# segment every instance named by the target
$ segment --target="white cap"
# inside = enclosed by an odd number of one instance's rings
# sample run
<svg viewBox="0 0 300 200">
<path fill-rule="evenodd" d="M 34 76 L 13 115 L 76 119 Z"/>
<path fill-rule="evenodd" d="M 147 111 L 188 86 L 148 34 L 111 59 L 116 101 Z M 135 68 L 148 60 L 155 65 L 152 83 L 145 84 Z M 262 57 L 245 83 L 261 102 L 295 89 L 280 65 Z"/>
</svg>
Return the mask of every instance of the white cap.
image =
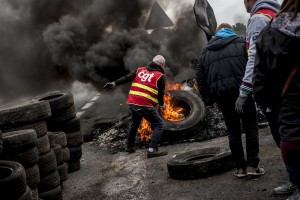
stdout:
<svg viewBox="0 0 300 200">
<path fill-rule="evenodd" d="M 156 55 L 153 59 L 153 62 L 162 67 L 164 67 L 165 63 L 165 58 L 164 57 L 160 55 Z"/>
</svg>

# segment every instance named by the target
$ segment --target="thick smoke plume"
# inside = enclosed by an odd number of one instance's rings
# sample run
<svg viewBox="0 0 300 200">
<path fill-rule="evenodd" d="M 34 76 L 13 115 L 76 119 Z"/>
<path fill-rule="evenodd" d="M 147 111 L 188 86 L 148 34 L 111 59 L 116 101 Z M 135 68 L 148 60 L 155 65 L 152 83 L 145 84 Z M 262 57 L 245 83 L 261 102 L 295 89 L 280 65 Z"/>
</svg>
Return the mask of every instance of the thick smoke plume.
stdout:
<svg viewBox="0 0 300 200">
<path fill-rule="evenodd" d="M 194 76 L 193 69 L 194 63 L 206 42 L 205 34 L 197 27 L 191 4 L 179 6 L 183 9 L 178 10 L 178 4 L 184 4 L 180 1 L 159 1 L 163 7 L 173 8 L 176 3 L 176 26 L 171 29 L 157 29 L 150 34 L 143 29 L 154 0 L 132 0 L 128 1 L 120 0 L 26 0 L 22 1 L 12 0 L 0 0 L 0 104 L 11 99 L 36 94 L 55 89 L 68 89 L 74 80 L 91 84 L 100 89 L 105 82 L 114 80 L 124 75 L 135 68 L 147 64 L 155 54 L 161 54 L 165 56 L 167 61 L 167 75 L 175 80 L 181 81 Z"/>
</svg>

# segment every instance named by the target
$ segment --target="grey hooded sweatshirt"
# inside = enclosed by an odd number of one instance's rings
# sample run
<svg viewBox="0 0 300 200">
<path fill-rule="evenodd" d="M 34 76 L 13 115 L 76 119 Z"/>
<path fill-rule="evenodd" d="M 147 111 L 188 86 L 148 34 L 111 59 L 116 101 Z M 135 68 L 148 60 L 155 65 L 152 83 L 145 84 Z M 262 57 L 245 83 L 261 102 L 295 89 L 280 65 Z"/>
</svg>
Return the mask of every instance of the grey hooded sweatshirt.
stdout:
<svg viewBox="0 0 300 200">
<path fill-rule="evenodd" d="M 257 0 L 253 7 L 252 6 L 250 18 L 247 25 L 246 38 L 249 43 L 249 48 L 248 61 L 246 67 L 245 76 L 244 74 L 243 82 L 240 88 L 240 96 L 248 96 L 251 92 L 252 94 L 252 88 L 253 74 L 255 58 L 256 50 L 256 41 L 257 37 L 264 28 L 270 21 L 271 19 L 268 17 L 262 14 L 256 14 L 259 10 L 264 9 L 269 9 L 278 12 L 280 8 L 280 5 L 277 0 Z"/>
</svg>

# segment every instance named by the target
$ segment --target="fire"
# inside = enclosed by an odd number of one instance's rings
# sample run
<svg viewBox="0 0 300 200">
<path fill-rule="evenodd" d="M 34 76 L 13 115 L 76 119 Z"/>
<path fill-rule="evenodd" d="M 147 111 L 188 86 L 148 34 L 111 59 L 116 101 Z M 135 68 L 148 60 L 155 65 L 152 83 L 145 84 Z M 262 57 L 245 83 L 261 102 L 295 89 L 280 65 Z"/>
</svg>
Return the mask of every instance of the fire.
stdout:
<svg viewBox="0 0 300 200">
<path fill-rule="evenodd" d="M 166 105 L 166 109 L 165 110 L 161 109 L 160 110 L 161 113 L 164 118 L 170 121 L 172 121 L 174 122 L 183 120 L 185 118 L 184 111 L 185 111 L 184 108 L 181 107 L 173 104 L 172 100 L 172 96 L 168 93 L 167 92 L 164 96 L 164 101 Z M 143 118 L 140 126 L 138 130 L 139 135 L 140 133 L 141 141 L 149 141 L 151 138 L 153 132 L 149 123 Z M 181 89 L 182 85 L 180 83 L 176 83 L 166 82 L 166 90 L 177 90 Z"/>
</svg>

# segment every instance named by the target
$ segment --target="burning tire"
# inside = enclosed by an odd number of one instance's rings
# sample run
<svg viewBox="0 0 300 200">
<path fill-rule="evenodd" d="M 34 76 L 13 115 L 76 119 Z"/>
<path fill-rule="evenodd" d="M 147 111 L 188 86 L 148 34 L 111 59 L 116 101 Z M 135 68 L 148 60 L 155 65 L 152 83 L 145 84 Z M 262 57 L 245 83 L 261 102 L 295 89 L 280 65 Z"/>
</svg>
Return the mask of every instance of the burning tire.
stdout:
<svg viewBox="0 0 300 200">
<path fill-rule="evenodd" d="M 227 171 L 233 168 L 233 159 L 230 151 L 226 148 L 214 147 L 212 148 L 208 148 L 196 150 L 177 155 L 170 160 L 167 164 L 169 174 L 172 179 L 177 179 L 181 180 L 194 179 L 206 177 Z"/>
<path fill-rule="evenodd" d="M 167 92 L 172 96 L 172 103 L 176 105 L 185 108 L 181 115 L 185 115 L 183 119 L 178 121 L 171 121 L 167 119 L 163 116 L 164 114 L 160 111 L 158 112 L 162 119 L 164 123 L 164 132 L 162 136 L 162 141 L 178 140 L 182 139 L 189 138 L 198 134 L 200 126 L 201 126 L 205 116 L 205 106 L 203 102 L 200 97 L 193 93 L 187 91 L 181 90 L 171 90 Z"/>
</svg>

